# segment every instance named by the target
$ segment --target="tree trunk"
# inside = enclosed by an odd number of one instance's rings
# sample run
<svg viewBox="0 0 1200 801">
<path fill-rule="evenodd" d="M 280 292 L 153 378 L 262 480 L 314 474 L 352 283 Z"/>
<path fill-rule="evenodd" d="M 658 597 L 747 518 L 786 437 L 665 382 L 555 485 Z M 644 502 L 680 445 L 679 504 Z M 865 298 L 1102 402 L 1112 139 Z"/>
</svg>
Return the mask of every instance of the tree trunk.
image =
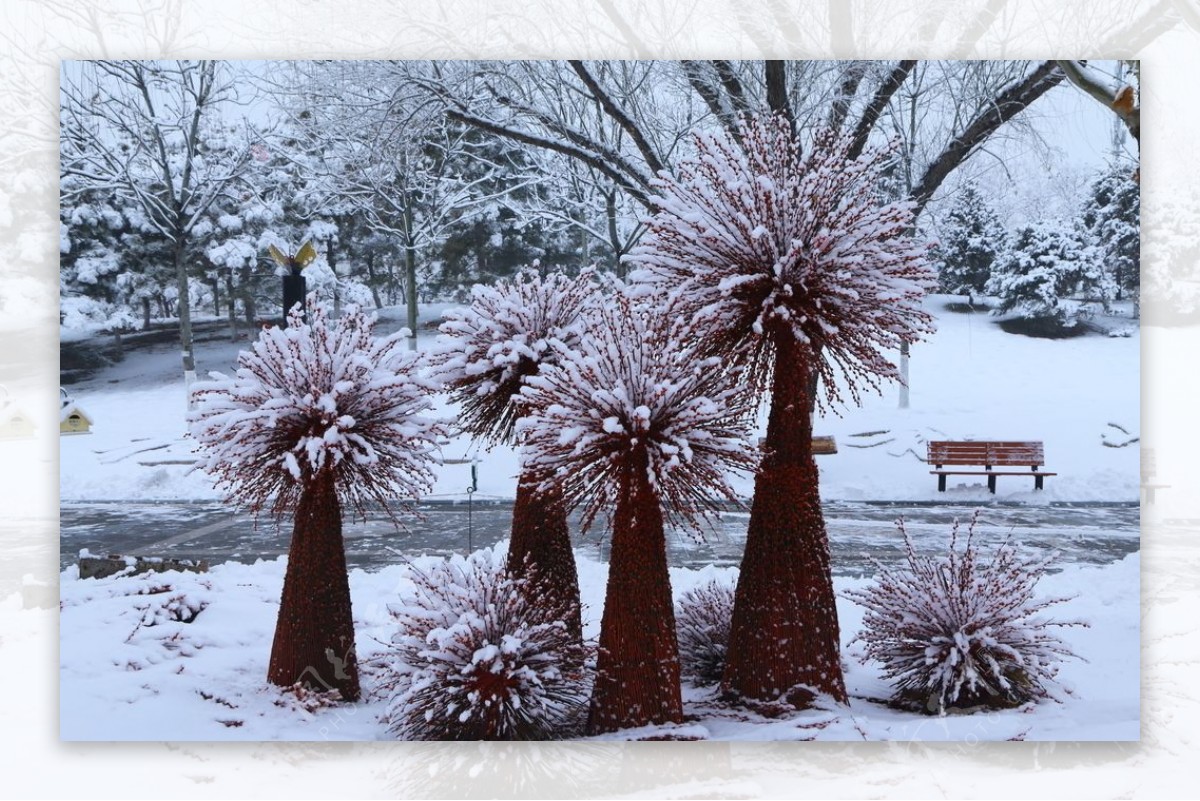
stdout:
<svg viewBox="0 0 1200 801">
<path fill-rule="evenodd" d="M 240 286 L 244 316 L 247 325 L 251 330 L 252 337 L 257 325 L 257 314 L 253 291 L 250 265 L 245 265 L 240 268 Z"/>
<path fill-rule="evenodd" d="M 582 639 L 580 600 L 577 570 L 570 539 L 566 509 L 558 489 L 552 489 L 540 494 L 535 491 L 536 484 L 519 480 L 513 512 L 512 531 L 506 568 L 511 576 L 524 577 L 529 567 L 536 572 L 539 603 L 553 606 L 562 610 L 562 618 L 577 641 Z"/>
<path fill-rule="evenodd" d="M 150 296 L 144 296 L 141 298 L 143 317 L 143 330 L 149 330 L 151 323 L 151 316 L 152 308 Z"/>
<path fill-rule="evenodd" d="M 360 694 L 349 586 L 343 542 L 341 514 L 332 476 L 326 473 L 312 479 L 302 495 L 296 512 L 268 677 L 273 684 L 288 687 L 299 682 L 319 690 L 339 690 L 344 701 L 356 701 Z"/>
<path fill-rule="evenodd" d="M 416 262 L 415 253 L 416 243 L 414 238 L 413 219 L 410 200 L 404 208 L 404 219 L 406 236 L 405 249 L 407 323 L 410 333 L 409 346 L 410 350 L 416 350 L 418 318 L 416 275 Z"/>
<path fill-rule="evenodd" d="M 745 550 L 733 609 L 728 658 L 721 688 L 728 694 L 758 700 L 784 699 L 799 707 L 808 706 L 816 690 L 844 703 L 846 696 L 839 654 L 840 640 L 828 545 L 819 496 L 817 468 L 812 455 L 812 424 L 808 391 L 812 369 L 788 331 L 776 334 L 776 362 L 764 456 L 756 481 Z"/>
<path fill-rule="evenodd" d="M 372 254 L 367 256 L 366 261 L 366 265 L 368 273 L 368 283 L 376 310 L 383 308 L 382 300 L 378 288 L 378 280 L 374 270 L 374 262 L 375 256 Z"/>
<path fill-rule="evenodd" d="M 678 647 L 666 554 L 662 511 L 646 476 L 647 456 L 643 448 L 632 457 L 614 515 L 610 567 L 600 634 L 597 674 L 589 712 L 588 733 L 595 734 L 644 725 L 683 721 Z"/>
<path fill-rule="evenodd" d="M 236 313 L 235 294 L 232 269 L 225 272 L 225 277 L 228 312 L 228 318 L 230 326 L 231 341 L 236 341 L 240 338 Z"/>
<path fill-rule="evenodd" d="M 209 277 L 208 281 L 213 295 L 213 312 L 215 317 L 219 318 L 221 313 L 220 308 L 220 296 L 219 279 L 216 275 Z"/>
<path fill-rule="evenodd" d="M 178 294 L 177 305 L 180 329 L 182 363 L 188 407 L 192 405 L 190 388 L 196 379 L 195 365 L 193 349 L 193 338 L 190 309 L 189 286 L 185 258 L 185 244 L 182 238 L 175 241 L 174 254 L 175 268 Z"/>
</svg>

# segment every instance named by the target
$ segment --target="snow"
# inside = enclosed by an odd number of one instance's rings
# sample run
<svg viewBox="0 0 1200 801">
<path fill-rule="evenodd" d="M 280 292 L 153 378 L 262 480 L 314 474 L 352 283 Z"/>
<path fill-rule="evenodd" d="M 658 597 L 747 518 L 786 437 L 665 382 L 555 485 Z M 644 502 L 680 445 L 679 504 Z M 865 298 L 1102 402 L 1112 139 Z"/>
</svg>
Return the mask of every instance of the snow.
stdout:
<svg viewBox="0 0 1200 801">
<path fill-rule="evenodd" d="M 286 559 L 214 565 L 208 574 L 174 573 L 82 580 L 73 566 L 62 573 L 61 678 L 62 736 L 66 739 L 224 740 L 389 739 L 379 675 L 370 667 L 396 631 L 389 607 L 409 584 L 410 571 L 435 565 L 437 557 L 423 557 L 372 572 L 352 570 L 350 580 L 366 701 L 343 707 L 317 695 L 275 689 L 264 680 Z M 918 455 L 929 438 L 1043 439 L 1052 476 L 1038 493 L 1027 478 L 1000 478 L 996 499 L 1037 505 L 1053 501 L 1135 501 L 1138 496 L 1138 334 L 1116 338 L 1095 334 L 1062 341 L 1005 334 L 987 313 L 963 314 L 945 308 L 958 298 L 931 296 L 924 306 L 936 319 L 937 333 L 911 352 L 912 409 L 897 410 L 893 388 L 882 396 L 866 395 L 864 408 L 841 408 L 820 416 L 816 433 L 836 435 L 839 453 L 818 458 L 824 499 L 991 501 L 979 479 L 959 477 L 942 496 Z M 1105 567 L 1068 566 L 1040 583 L 1037 597 L 1073 597 L 1053 610 L 1055 618 L 1088 620 L 1091 628 L 1063 628 L 1061 637 L 1083 660 L 1065 660 L 1058 679 L 1075 694 L 1028 709 L 932 719 L 896 711 L 868 700 L 889 694 L 877 663 L 861 664 L 862 644 L 849 642 L 861 628 L 864 610 L 841 595 L 839 610 L 852 706 L 775 719 L 731 714 L 714 703 L 711 689 L 686 685 L 685 704 L 696 719 L 686 725 L 607 735 L 606 739 L 664 735 L 710 739 L 950 740 L 1003 739 L 1131 740 L 1139 737 L 1139 553 Z M 175 346 L 146 349 L 70 388 L 95 419 L 94 434 L 61 441 L 61 496 L 64 501 L 220 498 L 207 477 L 190 465 L 194 443 L 184 435 L 186 407 Z M 484 451 L 461 435 L 445 446 L 431 497 L 466 498 L 472 458 L 477 461 L 480 497 L 513 498 L 518 467 L 515 449 L 500 445 Z M 577 555 L 587 638 L 598 637 L 608 567 L 581 551 Z M 197 343 L 199 370 L 230 369 L 239 346 L 222 341 Z M 712 566 L 700 569 L 671 568 L 674 598 L 729 572 Z M 867 587 L 867 579 L 835 578 L 838 594 Z M 454 415 L 455 407 L 439 395 L 430 416 Z M 378 331 L 398 326 L 404 309 L 390 309 Z M 749 493 L 751 479 L 732 477 L 736 490 Z M 1132 320 L 1104 319 L 1114 326 L 1128 326 Z"/>
<path fill-rule="evenodd" d="M 216 565 L 206 574 L 174 572 L 80 580 L 75 566 L 61 573 L 60 660 L 61 738 L 69 740 L 391 740 L 385 720 L 388 698 L 381 685 L 389 674 L 381 666 L 397 626 L 389 610 L 412 583 L 413 571 L 427 572 L 442 559 L 423 557 L 372 572 L 351 570 L 350 583 L 365 701 L 342 706 L 315 695 L 272 687 L 265 678 L 286 559 Z M 1062 702 L 1044 701 L 1031 708 L 959 716 L 927 717 L 897 711 L 867 699 L 885 697 L 889 692 L 876 667 L 858 662 L 859 647 L 849 642 L 860 627 L 863 610 L 841 595 L 866 586 L 868 579 L 835 579 L 851 703 L 849 709 L 815 710 L 774 718 L 724 710 L 714 703 L 713 690 L 684 683 L 685 711 L 697 719 L 681 727 L 667 726 L 620 732 L 595 739 L 627 739 L 661 735 L 727 740 L 1057 740 L 1136 740 L 1139 735 L 1139 554 L 1104 567 L 1069 566 L 1042 581 L 1038 597 L 1077 596 L 1055 608 L 1062 619 L 1086 619 L 1092 627 L 1063 629 L 1061 637 L 1082 660 L 1065 660 L 1058 679 L 1074 692 Z M 586 638 L 597 638 L 608 567 L 577 551 Z M 674 599 L 731 569 L 708 567 L 699 570 L 671 569 Z"/>
<path fill-rule="evenodd" d="M 1004 333 L 990 314 L 950 312 L 946 307 L 962 298 L 935 295 L 925 299 L 925 309 L 936 318 L 937 333 L 912 348 L 910 367 L 910 409 L 898 410 L 895 384 L 880 394 L 864 393 L 862 407 L 836 406 L 815 420 L 815 434 L 835 436 L 838 454 L 817 457 L 823 498 L 828 500 L 1011 501 L 1030 503 L 1139 500 L 1140 332 L 1123 338 L 1090 335 L 1058 341 Z M 148 351 L 131 351 L 127 360 L 69 388 L 74 400 L 86 408 L 94 423 L 92 435 L 62 439 L 60 453 L 60 494 L 63 502 L 98 500 L 216 500 L 222 497 L 206 476 L 191 466 L 195 443 L 186 437 L 186 403 L 176 346 L 163 345 Z M 927 439 L 1044 440 L 1048 470 L 1059 473 L 1046 479 L 1044 491 L 1034 491 L 1032 479 L 1001 476 L 993 499 L 981 477 L 950 476 L 946 493 L 939 493 L 923 459 Z M 485 449 L 460 434 L 441 449 L 447 463 L 436 468 L 432 497 L 464 499 L 471 483 L 470 462 L 476 459 L 479 481 L 477 499 L 514 499 L 519 468 L 516 450 L 504 444 Z M 231 374 L 239 346 L 222 340 L 195 345 L 199 374 L 218 369 Z M 429 417 L 453 416 L 457 409 L 442 396 L 437 396 Z M 377 331 L 397 326 L 404 309 L 387 309 Z M 752 491 L 752 479 L 734 475 L 730 481 L 743 497 Z M 1129 316 L 1096 320 L 1114 329 L 1136 324 Z M 428 347 L 434 338 L 424 333 L 417 346 Z M 765 432 L 765 412 L 760 415 L 757 437 Z M 422 309 L 426 315 L 440 314 L 442 307 Z"/>
</svg>

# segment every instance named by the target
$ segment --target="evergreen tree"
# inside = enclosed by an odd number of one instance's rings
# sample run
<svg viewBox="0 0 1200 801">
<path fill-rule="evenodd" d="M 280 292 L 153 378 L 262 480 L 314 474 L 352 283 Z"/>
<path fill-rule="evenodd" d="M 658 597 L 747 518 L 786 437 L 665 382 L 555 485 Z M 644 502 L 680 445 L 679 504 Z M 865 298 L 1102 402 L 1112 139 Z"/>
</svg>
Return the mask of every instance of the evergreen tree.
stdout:
<svg viewBox="0 0 1200 801">
<path fill-rule="evenodd" d="M 1075 327 L 1093 312 L 1092 302 L 1101 302 L 1105 307 L 1116 292 L 1113 283 L 1107 275 L 1085 228 L 1050 222 L 1027 225 L 1015 232 L 1008 252 L 997 264 L 987 285 L 987 292 L 1001 298 L 995 314 L 1010 314 L 1023 319 L 1041 321 L 1060 332 Z"/>
<path fill-rule="evenodd" d="M 938 265 L 940 291 L 950 294 L 965 294 L 970 304 L 972 296 L 983 294 L 994 264 L 1003 251 L 1006 234 L 997 215 L 974 183 L 967 182 L 947 217 L 943 235 L 933 254 Z"/>
<path fill-rule="evenodd" d="M 1094 239 L 1106 273 L 1114 284 L 1116 300 L 1131 298 L 1137 301 L 1140 290 L 1140 188 L 1134 177 L 1132 168 L 1127 165 L 1113 164 L 1101 173 L 1092 185 L 1091 192 L 1083 211 L 1083 223 Z"/>
</svg>

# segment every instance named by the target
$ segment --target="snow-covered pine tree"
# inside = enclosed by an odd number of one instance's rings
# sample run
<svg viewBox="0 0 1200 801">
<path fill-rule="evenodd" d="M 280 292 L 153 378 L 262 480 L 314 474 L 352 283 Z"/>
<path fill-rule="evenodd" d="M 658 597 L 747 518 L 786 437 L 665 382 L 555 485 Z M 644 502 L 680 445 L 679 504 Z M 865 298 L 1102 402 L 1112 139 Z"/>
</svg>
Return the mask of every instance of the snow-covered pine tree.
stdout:
<svg viewBox="0 0 1200 801">
<path fill-rule="evenodd" d="M 966 182 L 946 217 L 939 242 L 931 254 L 938 263 L 939 290 L 949 294 L 965 294 L 970 305 L 973 297 L 983 294 L 994 263 L 1003 250 L 1007 237 L 998 216 L 974 182 Z"/>
<path fill-rule="evenodd" d="M 1101 173 L 1093 183 L 1082 213 L 1082 220 L 1096 244 L 1104 270 L 1114 285 L 1116 300 L 1133 298 L 1137 310 L 1140 285 L 1140 188 L 1134 177 L 1134 169 L 1130 164 L 1112 164 Z"/>
<path fill-rule="evenodd" d="M 999 315 L 1010 315 L 1035 323 L 1052 334 L 1061 334 L 1076 328 L 1080 322 L 1093 314 L 1095 301 L 1105 306 L 1115 293 L 1115 285 L 1106 273 L 1086 230 L 1069 222 L 1051 221 L 1024 225 L 1014 233 L 1006 253 L 997 263 L 987 285 L 987 293 L 1000 297 L 1000 303 L 993 313 Z"/>
<path fill-rule="evenodd" d="M 291 317 L 288 328 L 265 328 L 249 350 L 240 353 L 235 377 L 218 374 L 194 386 L 195 409 L 189 415 L 191 433 L 201 448 L 199 464 L 234 501 L 257 513 L 268 507 L 277 517 L 293 512 L 294 525 L 268 676 L 272 683 L 288 687 L 298 682 L 339 691 L 344 700 L 356 700 L 360 693 L 348 581 L 342 535 L 342 504 L 348 503 L 365 517 L 366 503 L 376 503 L 395 515 L 397 499 L 415 498 L 431 486 L 439 441 L 447 431 L 442 423 L 424 415 L 437 388 L 418 374 L 419 357 L 405 348 L 405 330 L 382 339 L 371 336 L 375 319 L 352 307 L 334 323 L 320 306 L 310 301 L 308 325 L 298 313 Z"/>
<path fill-rule="evenodd" d="M 542 365 L 554 364 L 562 352 L 579 347 L 585 309 L 598 287 L 589 272 L 572 279 L 559 272 L 542 277 L 533 269 L 491 286 L 475 285 L 469 307 L 448 310 L 431 354 L 432 379 L 450 389 L 451 399 L 460 403 L 459 425 L 467 432 L 489 443 L 514 443 L 514 426 L 523 409 L 517 402 L 528 378 L 537 374 Z M 536 590 L 543 595 L 543 602 L 559 607 L 575 636 L 582 636 L 577 570 L 571 545 L 566 511 L 556 486 L 539 487 L 523 470 L 518 482 L 508 560 L 508 572 L 519 579 L 530 565 L 537 569 L 539 580 Z"/>
<path fill-rule="evenodd" d="M 849 160 L 851 140 L 820 132 L 803 148 L 786 118 L 777 115 L 745 118 L 738 135 L 697 136 L 696 156 L 657 181 L 659 208 L 642 243 L 626 259 L 638 269 L 630 279 L 670 315 L 690 320 L 706 353 L 749 369 L 746 384 L 758 393 L 770 393 L 770 413 L 736 597 L 724 688 L 743 697 L 773 701 L 783 695 L 796 705 L 807 705 L 816 692 L 845 701 L 835 598 L 812 443 L 813 376 L 820 375 L 825 403 L 839 400 L 838 373 L 857 403 L 861 385 L 878 390 L 881 380 L 900 377 L 885 353 L 932 331 L 931 317 L 920 309 L 920 299 L 935 285 L 925 246 L 910 235 L 913 213 L 911 203 L 879 204 L 875 190 L 890 152 L 878 149 Z"/>
<path fill-rule="evenodd" d="M 582 507 L 585 528 L 601 513 L 611 513 L 612 547 L 588 729 L 592 733 L 682 720 L 679 656 L 665 546 L 664 513 L 688 525 L 722 498 L 736 498 L 726 479 L 729 469 L 752 469 L 756 455 L 747 442 L 752 401 L 737 383 L 736 374 L 715 357 L 703 357 L 683 347 L 696 339 L 678 329 L 670 331 L 661 312 L 639 309 L 623 294 L 615 294 L 597 307 L 577 348 L 558 347 L 558 364 L 528 378 L 522 393 L 530 404 L 530 415 L 517 423 L 526 451 L 524 470 L 542 486 L 558 486 L 568 507 Z"/>
</svg>

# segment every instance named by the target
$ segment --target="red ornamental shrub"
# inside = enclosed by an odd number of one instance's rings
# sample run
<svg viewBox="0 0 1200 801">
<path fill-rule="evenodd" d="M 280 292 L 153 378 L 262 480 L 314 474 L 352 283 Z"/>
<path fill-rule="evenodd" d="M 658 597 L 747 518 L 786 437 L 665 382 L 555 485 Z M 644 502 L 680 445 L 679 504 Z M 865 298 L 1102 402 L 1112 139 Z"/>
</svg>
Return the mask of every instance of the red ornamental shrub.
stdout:
<svg viewBox="0 0 1200 801">
<path fill-rule="evenodd" d="M 750 409 L 745 396 L 717 360 L 698 358 L 682 350 L 653 314 L 635 309 L 629 299 L 617 294 L 596 309 L 576 351 L 561 351 L 557 365 L 530 379 L 523 394 L 531 404 L 531 414 L 518 425 L 526 450 L 525 470 L 541 484 L 558 486 L 568 507 L 582 506 L 586 527 L 600 512 L 612 511 L 612 549 L 588 728 L 592 733 L 681 720 L 680 667 L 665 547 L 664 512 L 689 523 L 723 497 L 734 498 L 725 478 L 729 468 L 751 469 L 754 457 L 745 439 Z"/>
<path fill-rule="evenodd" d="M 581 730 L 586 709 L 589 685 L 583 665 L 585 655 L 582 643 L 552 606 L 539 601 L 531 567 L 521 579 L 508 573 L 502 556 L 488 549 L 457 557 L 412 574 L 413 587 L 391 613 L 401 627 L 393 639 L 395 650 L 381 661 L 388 676 L 382 683 L 393 690 L 386 715 L 391 731 L 404 739 L 439 740 L 548 740 L 572 736 Z"/>
<path fill-rule="evenodd" d="M 866 660 L 882 663 L 884 676 L 895 682 L 894 704 L 933 714 L 944 714 L 948 708 L 1006 708 L 1057 695 L 1056 679 L 1061 659 L 1077 656 L 1049 629 L 1083 623 L 1052 621 L 1041 613 L 1068 598 L 1034 599 L 1034 589 L 1054 555 L 1040 559 L 1020 554 L 1017 545 L 1005 539 L 986 560 L 974 545 L 975 523 L 972 519 L 962 551 L 958 547 L 958 522 L 952 528 L 948 552 L 940 556 L 918 555 L 902 520 L 897 524 L 905 542 L 907 564 L 892 568 L 876 561 L 876 584 L 868 589 L 847 591 L 846 596 L 865 607 L 864 630 L 854 638 L 866 644 Z"/>
<path fill-rule="evenodd" d="M 748 368 L 751 388 L 770 392 L 770 413 L 735 603 L 724 686 L 731 694 L 767 701 L 783 696 L 805 706 L 815 692 L 846 699 L 839 656 L 839 636 L 827 541 L 811 449 L 813 405 L 839 401 L 839 373 L 857 403 L 861 386 L 878 389 L 882 380 L 900 377 L 885 353 L 932 331 L 931 318 L 919 308 L 920 298 L 936 284 L 925 255 L 927 247 L 909 236 L 913 221 L 910 203 L 879 203 L 876 186 L 890 152 L 878 150 L 849 161 L 849 140 L 818 133 L 805 149 L 782 116 L 745 118 L 739 142 L 728 136 L 698 135 L 695 156 L 658 181 L 657 211 L 642 242 L 627 258 L 635 291 L 693 324 L 705 352 Z M 818 377 L 824 386 L 823 398 L 813 397 Z"/>
<path fill-rule="evenodd" d="M 372 337 L 373 320 L 354 307 L 333 323 L 321 308 L 310 308 L 308 325 L 297 311 L 289 315 L 289 328 L 265 328 L 249 350 L 240 352 L 235 376 L 212 373 L 212 380 L 193 385 L 194 410 L 190 415 L 191 433 L 202 449 L 199 464 L 233 500 L 257 513 L 267 507 L 278 517 L 293 512 L 294 526 L 269 672 L 270 682 L 286 687 L 300 682 L 327 690 L 336 688 L 346 701 L 360 695 L 342 530 L 342 503 L 349 502 L 361 515 L 370 501 L 392 511 L 398 499 L 414 498 L 431 486 L 439 439 L 445 435 L 444 425 L 420 414 L 429 408 L 434 386 L 417 375 L 418 356 L 407 350 L 403 331 L 383 339 Z"/>
<path fill-rule="evenodd" d="M 575 278 L 554 272 L 543 277 L 531 269 L 491 286 L 475 285 L 469 308 L 447 310 L 432 356 L 434 380 L 450 388 L 451 399 L 459 403 L 461 429 L 490 442 L 512 442 L 516 420 L 520 414 L 516 401 L 527 378 L 537 374 L 542 365 L 553 364 L 560 349 L 572 350 L 578 345 L 584 310 L 597 287 L 590 270 Z M 578 579 L 570 538 L 566 511 L 556 487 L 538 488 L 523 475 L 518 481 L 507 567 L 512 576 L 522 576 L 527 565 L 535 567 L 542 583 L 540 602 L 557 605 L 572 631 L 581 637 Z"/>
<path fill-rule="evenodd" d="M 715 578 L 684 593 L 676 607 L 677 629 L 682 672 L 700 683 L 711 684 L 718 682 L 723 674 L 727 655 L 730 624 L 733 606 L 735 582 L 722 578 Z"/>
</svg>

